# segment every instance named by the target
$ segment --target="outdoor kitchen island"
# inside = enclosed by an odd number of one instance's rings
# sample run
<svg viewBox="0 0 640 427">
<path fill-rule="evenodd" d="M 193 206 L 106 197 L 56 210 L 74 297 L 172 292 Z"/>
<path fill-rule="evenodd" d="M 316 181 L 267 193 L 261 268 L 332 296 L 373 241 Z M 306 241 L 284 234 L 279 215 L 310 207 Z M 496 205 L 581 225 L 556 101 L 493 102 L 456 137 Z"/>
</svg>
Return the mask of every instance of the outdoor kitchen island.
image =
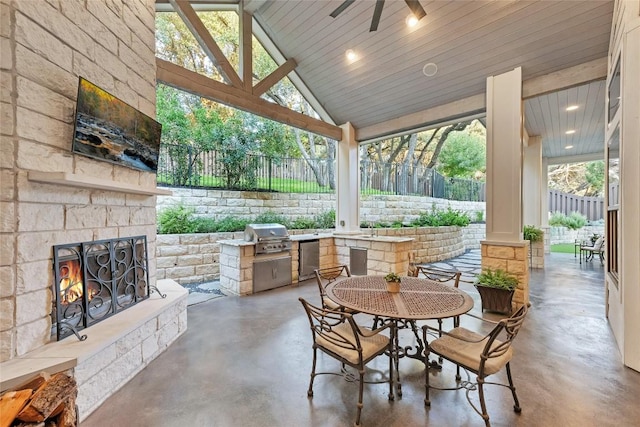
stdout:
<svg viewBox="0 0 640 427">
<path fill-rule="evenodd" d="M 280 286 L 289 285 L 298 283 L 299 271 L 299 242 L 318 240 L 320 248 L 320 266 L 329 265 L 336 259 L 332 233 L 322 233 L 320 234 L 306 234 L 290 236 L 290 247 L 284 251 L 272 253 L 262 253 L 256 252 L 256 242 L 245 239 L 223 240 L 218 241 L 220 248 L 220 286 L 231 293 L 238 295 L 246 295 Z M 263 264 L 273 262 L 272 270 L 281 271 L 274 274 L 279 276 L 283 274 L 288 278 L 288 282 L 284 283 L 277 277 L 274 285 L 262 285 L 265 280 L 258 280 L 256 289 L 254 282 L 254 268 Z M 285 259 L 289 270 L 283 273 Z M 274 277 L 261 277 L 263 279 L 267 279 L 268 283 Z"/>
<path fill-rule="evenodd" d="M 290 235 L 291 245 L 289 250 L 282 252 L 267 254 L 256 254 L 256 242 L 245 239 L 223 240 L 217 241 L 220 245 L 220 284 L 222 288 L 236 295 L 247 295 L 270 288 L 254 290 L 254 270 L 255 262 L 286 259 L 290 269 L 290 282 L 280 286 L 298 283 L 300 265 L 299 252 L 300 243 L 318 240 L 319 248 L 319 268 L 340 264 L 350 265 L 354 251 L 365 254 L 366 260 L 366 274 L 385 274 L 392 271 L 405 276 L 409 265 L 409 255 L 413 248 L 413 238 L 407 237 L 383 236 L 375 236 L 358 234 L 318 233 L 320 234 Z M 281 270 L 280 266 L 274 267 Z M 260 280 L 264 279 L 261 274 Z"/>
</svg>

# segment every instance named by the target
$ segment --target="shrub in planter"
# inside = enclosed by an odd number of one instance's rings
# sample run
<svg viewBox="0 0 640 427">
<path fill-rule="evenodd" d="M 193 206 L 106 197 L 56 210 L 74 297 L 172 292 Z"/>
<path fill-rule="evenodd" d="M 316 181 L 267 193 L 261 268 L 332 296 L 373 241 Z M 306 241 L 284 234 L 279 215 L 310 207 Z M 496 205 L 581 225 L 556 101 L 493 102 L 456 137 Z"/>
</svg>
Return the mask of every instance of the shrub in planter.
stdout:
<svg viewBox="0 0 640 427">
<path fill-rule="evenodd" d="M 523 236 L 525 240 L 529 240 L 532 243 L 540 241 L 543 239 L 543 232 L 542 230 L 531 225 L 525 225 L 523 229 Z"/>
<path fill-rule="evenodd" d="M 486 310 L 496 312 L 510 314 L 512 309 L 512 298 L 518 282 L 517 278 L 500 269 L 495 270 L 487 269 L 478 275 L 474 284 L 480 295 L 482 303 L 482 310 Z"/>
</svg>

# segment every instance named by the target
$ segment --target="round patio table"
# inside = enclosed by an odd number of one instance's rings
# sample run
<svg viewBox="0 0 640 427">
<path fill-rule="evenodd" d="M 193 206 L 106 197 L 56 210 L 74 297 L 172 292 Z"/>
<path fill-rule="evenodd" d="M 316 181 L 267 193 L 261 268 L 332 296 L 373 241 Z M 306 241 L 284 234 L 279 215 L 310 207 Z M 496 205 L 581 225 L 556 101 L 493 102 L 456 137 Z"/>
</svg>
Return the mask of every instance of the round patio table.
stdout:
<svg viewBox="0 0 640 427">
<path fill-rule="evenodd" d="M 424 346 L 416 327 L 415 320 L 425 320 L 442 319 L 461 315 L 471 310 L 473 306 L 473 299 L 466 293 L 452 286 L 424 278 L 410 277 L 401 277 L 400 292 L 394 293 L 388 292 L 384 276 L 359 276 L 346 278 L 328 285 L 326 289 L 327 296 L 336 303 L 350 309 L 382 318 L 392 322 L 391 331 L 391 339 L 394 344 L 392 350 L 398 376 L 397 381 L 398 396 L 402 395 L 398 366 L 400 357 L 410 357 L 426 363 L 423 356 Z M 417 345 L 414 353 L 410 354 L 411 347 L 401 348 L 398 341 L 398 324 L 411 328 L 416 338 Z"/>
<path fill-rule="evenodd" d="M 386 282 L 383 276 L 359 276 L 346 278 L 328 285 L 326 289 L 327 296 L 339 305 L 358 311 L 380 317 L 411 320 L 419 320 L 440 319 L 458 316 L 471 310 L 473 306 L 473 299 L 466 293 L 452 286 L 424 278 L 408 277 L 401 277 L 400 291 L 396 293 L 391 293 L 386 290 Z"/>
</svg>

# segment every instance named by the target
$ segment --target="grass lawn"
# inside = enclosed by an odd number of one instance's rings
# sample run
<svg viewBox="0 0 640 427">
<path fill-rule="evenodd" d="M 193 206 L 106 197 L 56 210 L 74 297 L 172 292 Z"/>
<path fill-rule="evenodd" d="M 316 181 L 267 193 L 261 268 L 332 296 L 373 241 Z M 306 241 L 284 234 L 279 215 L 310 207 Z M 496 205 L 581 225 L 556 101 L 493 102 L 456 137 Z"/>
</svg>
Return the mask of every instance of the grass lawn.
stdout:
<svg viewBox="0 0 640 427">
<path fill-rule="evenodd" d="M 553 253 L 569 253 L 574 254 L 574 244 L 572 243 L 563 243 L 561 244 L 557 244 L 551 245 L 550 250 Z"/>
</svg>

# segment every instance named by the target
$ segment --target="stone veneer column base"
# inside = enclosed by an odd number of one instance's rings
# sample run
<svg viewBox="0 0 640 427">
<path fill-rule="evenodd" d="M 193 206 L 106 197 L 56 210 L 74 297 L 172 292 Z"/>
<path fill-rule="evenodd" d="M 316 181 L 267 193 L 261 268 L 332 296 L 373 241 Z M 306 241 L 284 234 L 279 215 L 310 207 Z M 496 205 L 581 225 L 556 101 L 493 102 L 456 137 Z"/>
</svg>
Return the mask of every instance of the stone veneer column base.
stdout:
<svg viewBox="0 0 640 427">
<path fill-rule="evenodd" d="M 518 242 L 481 241 L 481 252 L 482 258 L 481 265 L 483 270 L 491 268 L 492 270 L 501 269 L 518 278 L 518 285 L 514 294 L 512 303 L 514 308 L 523 304 L 529 304 L 529 271 L 528 266 L 529 240 Z"/>
<path fill-rule="evenodd" d="M 78 396 L 76 401 L 81 422 L 110 396 L 123 386 L 160 354 L 187 329 L 187 290 L 172 280 L 159 280 L 156 285 L 160 291 L 166 294 L 166 298 L 161 298 L 157 292 L 152 293 L 149 299 L 103 321 L 81 331 L 89 337 L 84 341 L 79 341 L 74 335 L 59 341 L 50 343 L 32 352 L 0 364 L 2 375 L 0 386 L 2 391 L 19 387 L 41 372 L 55 373 L 63 371 L 74 377 L 78 385 Z"/>
</svg>

